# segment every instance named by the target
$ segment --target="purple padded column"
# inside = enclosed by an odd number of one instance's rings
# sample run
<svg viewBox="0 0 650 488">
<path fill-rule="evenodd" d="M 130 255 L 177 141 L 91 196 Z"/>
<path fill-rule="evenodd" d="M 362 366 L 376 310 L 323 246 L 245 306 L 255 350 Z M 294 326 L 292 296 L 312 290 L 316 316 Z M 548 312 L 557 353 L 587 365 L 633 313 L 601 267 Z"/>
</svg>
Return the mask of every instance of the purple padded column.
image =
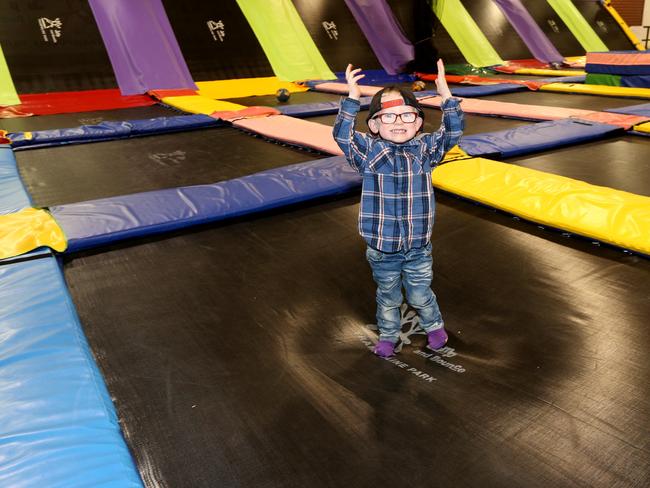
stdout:
<svg viewBox="0 0 650 488">
<path fill-rule="evenodd" d="M 125 95 L 141 94 L 153 89 L 197 89 L 191 76 L 160 0 L 89 0 L 90 5 L 109 55 L 121 93 Z"/>
<path fill-rule="evenodd" d="M 414 47 L 403 34 L 399 25 L 396 20 L 392 11 L 385 0 L 344 0 L 364 34 L 385 71 L 392 75 L 402 72 L 409 61 L 414 60 Z"/>
<path fill-rule="evenodd" d="M 493 0 L 502 11 L 537 60 L 546 63 L 562 63 L 564 58 L 557 50 L 534 20 L 530 14 L 523 5 L 520 0 Z"/>
</svg>

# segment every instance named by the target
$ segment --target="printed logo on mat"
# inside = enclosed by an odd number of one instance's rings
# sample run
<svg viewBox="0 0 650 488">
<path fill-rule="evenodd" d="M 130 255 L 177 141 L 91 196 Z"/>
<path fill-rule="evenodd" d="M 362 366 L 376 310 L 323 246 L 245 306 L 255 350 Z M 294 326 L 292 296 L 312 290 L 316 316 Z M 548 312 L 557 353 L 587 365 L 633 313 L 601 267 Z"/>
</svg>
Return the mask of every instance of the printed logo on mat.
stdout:
<svg viewBox="0 0 650 488">
<path fill-rule="evenodd" d="M 148 156 L 149 158 L 162 166 L 177 166 L 186 159 L 186 152 L 179 150 L 167 153 L 150 153 Z"/>
<path fill-rule="evenodd" d="M 395 352 L 400 352 L 403 345 L 410 345 L 412 342 L 411 337 L 415 335 L 425 335 L 424 330 L 420 328 L 420 322 L 416 311 L 404 303 L 401 307 L 401 323 L 402 329 L 400 335 L 400 340 Z M 457 354 L 454 348 L 447 346 L 443 348 L 433 351 L 427 348 L 421 349 L 414 349 L 414 354 L 424 358 L 431 362 L 435 363 L 437 367 L 442 367 L 456 373 L 463 373 L 467 371 L 462 365 L 451 362 L 449 359 L 454 358 Z M 436 378 L 429 373 L 412 366 L 396 357 L 385 359 L 399 368 L 404 370 L 420 379 L 429 383 L 436 381 Z M 376 341 L 376 337 L 371 338 L 367 335 L 359 332 L 358 336 L 361 341 L 369 350 L 373 350 Z M 367 324 L 369 330 L 377 331 L 378 327 L 374 324 Z"/>
<path fill-rule="evenodd" d="M 210 20 L 207 23 L 208 28 L 214 40 L 217 41 L 223 42 L 225 37 L 225 28 L 224 23 L 220 20 L 216 21 Z"/>
<path fill-rule="evenodd" d="M 38 19 L 38 24 L 42 34 L 44 42 L 57 43 L 59 38 L 61 37 L 62 22 L 59 17 L 52 20 L 46 17 L 42 17 Z"/>
<path fill-rule="evenodd" d="M 332 21 L 324 21 L 323 20 L 322 25 L 331 40 L 338 40 L 338 36 L 339 36 L 336 24 Z"/>
</svg>

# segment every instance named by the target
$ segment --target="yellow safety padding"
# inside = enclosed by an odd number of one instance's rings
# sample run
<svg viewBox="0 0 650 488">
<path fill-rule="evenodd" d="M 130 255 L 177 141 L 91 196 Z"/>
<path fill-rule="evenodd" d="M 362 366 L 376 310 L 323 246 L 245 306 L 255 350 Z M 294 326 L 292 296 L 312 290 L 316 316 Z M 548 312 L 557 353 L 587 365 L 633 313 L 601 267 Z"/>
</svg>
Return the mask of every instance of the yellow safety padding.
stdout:
<svg viewBox="0 0 650 488">
<path fill-rule="evenodd" d="M 287 89 L 290 93 L 308 91 L 307 87 L 290 82 L 282 81 L 275 77 L 263 77 L 259 78 L 252 78 L 238 79 L 220 80 L 204 82 L 197 82 L 198 93 L 203 96 L 214 99 L 238 98 L 252 96 L 259 96 L 275 94 L 279 89 L 283 88 Z"/>
<path fill-rule="evenodd" d="M 62 253 L 67 247 L 67 242 L 64 233 L 52 216 L 44 210 L 32 208 L 28 208 L 15 213 L 0 216 L 0 259 L 21 255 L 42 246 L 47 246 Z"/>
<path fill-rule="evenodd" d="M 216 100 L 198 95 L 187 95 L 189 96 L 165 97 L 161 99 L 163 103 L 190 113 L 201 114 L 205 114 L 209 115 L 216 111 L 231 111 L 246 108 L 245 106 L 229 102 Z"/>
<path fill-rule="evenodd" d="M 551 69 L 529 68 L 522 68 L 515 70 L 515 74 L 529 75 L 548 76 L 560 77 L 564 76 L 568 77 L 573 76 L 577 76 L 586 75 L 586 71 L 572 70 L 555 70 Z"/>
<path fill-rule="evenodd" d="M 650 133 L 650 122 L 647 122 L 633 126 L 633 130 L 639 132 Z"/>
<path fill-rule="evenodd" d="M 442 162 L 447 162 L 451 161 L 471 157 L 467 153 L 462 150 L 458 145 L 453 146 L 445 155 Z"/>
<path fill-rule="evenodd" d="M 638 50 L 644 51 L 645 49 L 643 45 L 627 24 L 620 15 L 611 4 L 611 0 L 604 0 L 602 3 L 605 8 L 616 21 L 630 40 Z"/>
<path fill-rule="evenodd" d="M 645 254 L 650 254 L 650 198 L 609 188 L 592 185 L 581 181 L 509 164 L 481 158 L 472 158 L 452 162 L 439 166 L 433 173 L 433 182 L 436 187 L 481 203 L 494 207 L 535 222 L 547 225 Z"/>
<path fill-rule="evenodd" d="M 604 85 L 585 84 L 563 83 L 550 83 L 540 87 L 540 90 L 547 91 L 574 93 L 579 93 L 610 96 L 623 97 L 646 98 L 650 98 L 650 88 L 641 88 L 610 86 Z"/>
</svg>

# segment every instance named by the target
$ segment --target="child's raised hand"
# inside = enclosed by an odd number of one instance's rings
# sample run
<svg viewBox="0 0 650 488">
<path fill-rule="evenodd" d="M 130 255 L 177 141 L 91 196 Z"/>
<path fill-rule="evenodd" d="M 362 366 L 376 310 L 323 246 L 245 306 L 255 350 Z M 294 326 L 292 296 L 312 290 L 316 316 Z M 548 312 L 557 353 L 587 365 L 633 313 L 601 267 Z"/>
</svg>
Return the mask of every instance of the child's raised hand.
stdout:
<svg viewBox="0 0 650 488">
<path fill-rule="evenodd" d="M 445 77 L 445 70 L 443 62 L 440 58 L 437 63 L 438 75 L 435 81 L 436 86 L 438 94 L 442 99 L 443 101 L 448 98 L 452 96 Z"/>
<path fill-rule="evenodd" d="M 360 89 L 358 85 L 358 81 L 366 76 L 360 73 L 362 68 L 353 69 L 352 65 L 348 63 L 345 73 L 349 91 L 349 98 L 359 100 L 361 94 Z"/>
</svg>

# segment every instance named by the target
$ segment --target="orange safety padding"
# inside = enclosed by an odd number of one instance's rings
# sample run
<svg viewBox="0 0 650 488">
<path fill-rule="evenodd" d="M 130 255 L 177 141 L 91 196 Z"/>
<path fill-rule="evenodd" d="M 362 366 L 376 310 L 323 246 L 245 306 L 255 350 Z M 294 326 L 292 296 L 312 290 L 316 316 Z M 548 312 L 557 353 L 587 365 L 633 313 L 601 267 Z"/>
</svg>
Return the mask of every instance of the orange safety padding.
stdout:
<svg viewBox="0 0 650 488">
<path fill-rule="evenodd" d="M 348 85 L 344 83 L 328 82 L 323 82 L 325 83 L 320 83 L 315 86 L 315 90 L 318 91 L 338 93 L 346 95 L 348 94 Z M 360 90 L 362 96 L 372 96 L 384 87 L 379 87 L 363 85 L 359 85 Z"/>
<path fill-rule="evenodd" d="M 216 111 L 210 114 L 211 117 L 228 121 L 231 121 L 256 117 L 263 117 L 273 115 L 281 115 L 280 111 L 272 107 L 256 106 L 252 106 L 244 109 L 231 111 Z"/>
<path fill-rule="evenodd" d="M 589 64 L 625 65 L 650 65 L 650 52 L 642 52 L 632 51 L 628 53 L 604 52 L 591 52 L 586 54 L 586 62 Z"/>
<path fill-rule="evenodd" d="M 584 116 L 580 117 L 581 119 L 619 126 L 627 130 L 631 129 L 635 125 L 648 121 L 650 117 L 606 112 L 592 112 Z"/>
<path fill-rule="evenodd" d="M 447 82 L 453 83 L 477 85 L 490 85 L 506 83 L 513 84 L 518 84 L 526 86 L 532 90 L 538 90 L 540 86 L 541 86 L 549 82 L 543 82 L 531 80 L 519 80 L 503 78 L 492 78 L 473 75 L 445 75 Z M 418 78 L 429 81 L 435 81 L 437 78 L 437 74 L 415 73 Z"/>
<path fill-rule="evenodd" d="M 471 113 L 537 120 L 555 120 L 572 117 L 577 118 L 581 118 L 589 114 L 593 113 L 593 111 L 556 107 L 533 105 L 529 105 L 505 102 L 501 102 L 471 98 L 462 98 L 461 107 L 466 113 Z M 421 105 L 439 108 L 441 100 L 440 97 L 429 97 L 418 100 Z"/>
<path fill-rule="evenodd" d="M 283 115 L 255 118 L 237 120 L 233 122 L 234 126 L 262 135 L 268 138 L 318 150 L 333 155 L 339 155 L 343 154 L 333 138 L 331 126 Z"/>
</svg>

